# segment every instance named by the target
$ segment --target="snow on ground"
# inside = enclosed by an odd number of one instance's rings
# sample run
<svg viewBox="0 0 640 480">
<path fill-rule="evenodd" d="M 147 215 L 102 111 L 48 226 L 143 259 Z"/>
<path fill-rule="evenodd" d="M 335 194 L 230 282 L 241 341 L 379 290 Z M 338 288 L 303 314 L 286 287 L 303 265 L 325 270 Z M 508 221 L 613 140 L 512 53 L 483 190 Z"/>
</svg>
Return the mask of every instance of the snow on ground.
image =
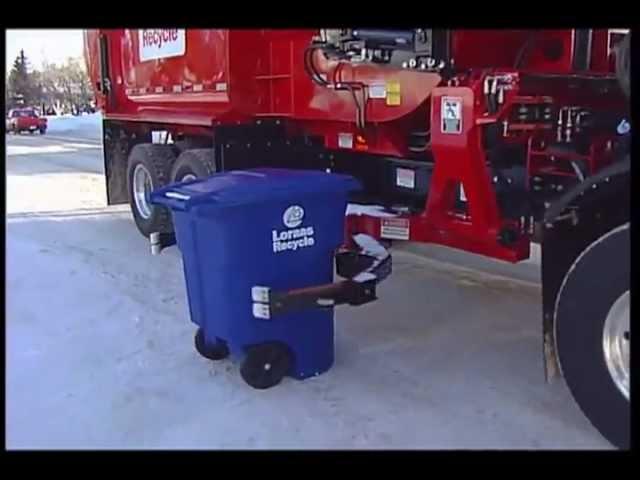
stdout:
<svg viewBox="0 0 640 480">
<path fill-rule="evenodd" d="M 84 125 L 85 130 L 46 135 L 7 135 L 7 203 L 7 351 L 6 442 L 9 449 L 60 448 L 329 449 L 469 449 L 597 449 L 610 448 L 580 412 L 563 381 L 547 385 L 542 371 L 539 287 L 449 266 L 394 249 L 394 274 L 380 285 L 379 301 L 358 308 L 342 307 L 336 311 L 336 362 L 330 371 L 303 382 L 287 378 L 273 390 L 255 391 L 242 382 L 237 361 L 209 362 L 195 352 L 180 253 L 174 246 L 159 256 L 150 256 L 148 241 L 138 234 L 126 206 L 107 207 L 101 144 L 81 137 L 96 117 L 56 117 L 55 123 Z"/>
<path fill-rule="evenodd" d="M 93 114 L 85 114 L 78 116 L 69 115 L 53 116 L 47 116 L 48 122 L 48 134 L 69 134 L 73 133 L 74 136 L 78 136 L 82 138 L 95 139 L 101 139 L 102 119 L 102 113 L 98 112 Z"/>
</svg>

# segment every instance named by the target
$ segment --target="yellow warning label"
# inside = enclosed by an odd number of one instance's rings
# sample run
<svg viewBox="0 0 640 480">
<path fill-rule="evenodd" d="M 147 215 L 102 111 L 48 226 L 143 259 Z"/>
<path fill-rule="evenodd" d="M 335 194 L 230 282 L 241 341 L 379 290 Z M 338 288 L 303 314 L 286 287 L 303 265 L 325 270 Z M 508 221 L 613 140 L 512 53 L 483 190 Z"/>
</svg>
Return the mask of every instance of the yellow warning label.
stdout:
<svg viewBox="0 0 640 480">
<path fill-rule="evenodd" d="M 396 81 L 391 81 L 387 82 L 386 87 L 388 93 L 400 93 L 401 89 L 400 86 L 400 82 Z"/>
<path fill-rule="evenodd" d="M 391 106 L 397 106 L 401 105 L 401 93 L 400 82 L 395 81 L 391 81 L 386 83 L 387 96 L 386 99 L 386 105 Z"/>
<path fill-rule="evenodd" d="M 386 101 L 386 105 L 391 106 L 397 106 L 401 105 L 401 95 L 398 93 L 388 93 Z"/>
</svg>

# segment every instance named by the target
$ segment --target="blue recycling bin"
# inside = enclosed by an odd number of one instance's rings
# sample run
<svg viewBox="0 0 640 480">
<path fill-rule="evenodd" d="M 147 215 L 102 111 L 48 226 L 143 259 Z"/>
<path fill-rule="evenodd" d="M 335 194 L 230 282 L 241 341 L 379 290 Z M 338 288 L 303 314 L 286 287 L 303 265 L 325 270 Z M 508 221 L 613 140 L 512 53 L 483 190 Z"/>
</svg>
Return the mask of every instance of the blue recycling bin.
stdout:
<svg viewBox="0 0 640 480">
<path fill-rule="evenodd" d="M 241 373 L 246 382 L 257 388 L 269 388 L 285 375 L 302 379 L 328 371 L 334 360 L 334 308 L 308 309 L 265 317 L 255 300 L 255 286 L 262 286 L 279 292 L 331 283 L 333 279 L 333 262 L 335 251 L 344 242 L 344 225 L 348 193 L 361 187 L 353 177 L 325 172 L 266 168 L 222 173 L 210 177 L 168 186 L 151 193 L 151 202 L 171 208 L 177 244 L 182 254 L 191 319 L 199 328 L 196 337 L 196 349 L 212 360 L 227 357 L 242 359 Z"/>
</svg>

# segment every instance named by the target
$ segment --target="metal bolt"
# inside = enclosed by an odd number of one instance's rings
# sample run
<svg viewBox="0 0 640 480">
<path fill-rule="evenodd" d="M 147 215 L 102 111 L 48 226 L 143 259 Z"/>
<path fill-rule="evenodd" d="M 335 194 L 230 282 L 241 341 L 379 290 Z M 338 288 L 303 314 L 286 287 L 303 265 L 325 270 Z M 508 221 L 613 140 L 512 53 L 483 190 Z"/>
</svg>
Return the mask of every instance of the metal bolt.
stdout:
<svg viewBox="0 0 640 480">
<path fill-rule="evenodd" d="M 266 363 L 264 366 L 264 370 L 268 371 L 269 370 L 271 369 L 271 365 L 270 363 Z"/>
<path fill-rule="evenodd" d="M 592 189 L 597 189 L 597 184 L 593 184 L 592 187 Z"/>
</svg>

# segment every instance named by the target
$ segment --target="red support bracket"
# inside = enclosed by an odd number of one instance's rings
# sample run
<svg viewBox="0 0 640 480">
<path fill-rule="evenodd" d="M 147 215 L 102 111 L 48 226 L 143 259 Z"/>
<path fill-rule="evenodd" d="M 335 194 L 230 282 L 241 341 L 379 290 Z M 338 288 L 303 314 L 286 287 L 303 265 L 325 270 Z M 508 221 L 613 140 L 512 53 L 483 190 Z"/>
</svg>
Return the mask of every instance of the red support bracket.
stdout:
<svg viewBox="0 0 640 480">
<path fill-rule="evenodd" d="M 523 232 L 517 222 L 504 219 L 501 215 L 482 143 L 480 120 L 483 114 L 482 102 L 476 100 L 475 91 L 468 87 L 440 87 L 433 90 L 431 114 L 431 140 L 435 162 L 425 209 L 420 215 L 386 219 L 366 215 L 350 216 L 348 230 L 352 233 L 360 231 L 381 238 L 395 238 L 427 243 L 435 243 L 511 262 L 517 262 L 529 258 L 530 241 L 527 234 Z M 456 212 L 455 207 L 459 184 L 465 191 L 467 209 L 465 213 Z"/>
</svg>

